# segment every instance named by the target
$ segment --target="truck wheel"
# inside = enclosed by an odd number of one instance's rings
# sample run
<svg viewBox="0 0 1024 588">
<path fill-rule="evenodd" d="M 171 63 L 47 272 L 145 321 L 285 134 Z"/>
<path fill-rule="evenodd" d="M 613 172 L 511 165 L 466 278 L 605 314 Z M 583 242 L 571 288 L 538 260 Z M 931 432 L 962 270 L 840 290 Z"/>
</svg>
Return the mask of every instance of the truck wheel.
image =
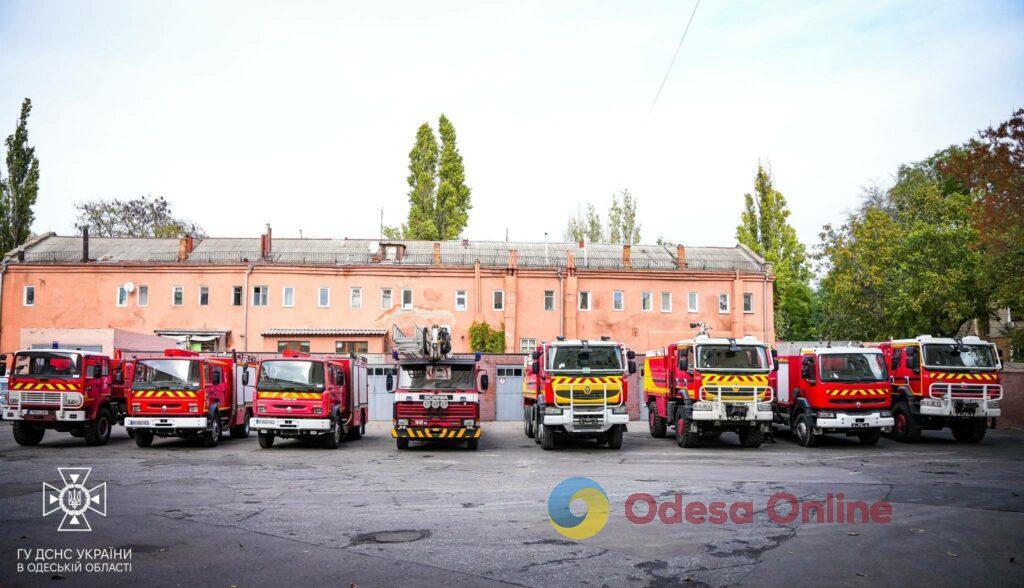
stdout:
<svg viewBox="0 0 1024 588">
<path fill-rule="evenodd" d="M 762 431 L 759 425 L 744 427 L 738 433 L 738 435 L 741 447 L 746 448 L 757 448 L 762 445 L 764 436 Z"/>
<path fill-rule="evenodd" d="M 135 432 L 134 440 L 138 448 L 147 448 L 151 446 L 153 442 L 154 438 L 153 433 L 146 431 L 140 431 Z"/>
<path fill-rule="evenodd" d="M 809 416 L 805 413 L 801 413 L 797 417 L 793 430 L 797 441 L 802 447 L 813 447 L 817 445 L 818 441 L 818 436 L 813 433 L 813 428 L 811 425 Z"/>
<path fill-rule="evenodd" d="M 478 438 L 472 438 L 467 441 L 467 449 L 475 452 L 478 448 L 479 440 Z"/>
<path fill-rule="evenodd" d="M 219 442 L 222 435 L 221 422 L 219 416 L 213 418 L 210 428 L 202 434 L 202 443 L 204 447 L 215 447 Z"/>
<path fill-rule="evenodd" d="M 534 406 L 532 412 L 533 421 L 532 430 L 534 434 L 533 436 L 535 444 L 541 444 L 541 440 L 540 431 L 543 426 L 542 419 L 542 413 L 539 413 L 536 406 Z"/>
<path fill-rule="evenodd" d="M 545 425 L 541 425 L 538 437 L 540 438 L 540 444 L 543 450 L 553 450 L 555 447 L 555 434 L 552 426 Z"/>
<path fill-rule="evenodd" d="M 874 429 L 862 432 L 857 435 L 861 443 L 866 446 L 874 446 L 879 442 L 881 434 L 880 429 Z"/>
<path fill-rule="evenodd" d="M 250 436 L 250 420 L 252 416 L 251 411 L 247 410 L 244 417 L 244 421 L 242 424 L 234 426 L 230 428 L 230 436 L 235 439 L 246 438 Z"/>
<path fill-rule="evenodd" d="M 523 413 L 524 430 L 524 434 L 529 438 L 534 438 L 533 424 L 533 420 L 532 411 L 531 407 L 525 407 Z"/>
<path fill-rule="evenodd" d="M 919 441 L 921 437 L 922 431 L 921 427 L 916 421 L 907 402 L 901 401 L 894 406 L 893 411 L 894 422 L 893 431 L 893 438 L 898 441 L 906 443 L 910 443 Z"/>
<path fill-rule="evenodd" d="M 409 448 L 409 439 L 405 437 L 396 437 L 396 443 L 397 449 L 401 450 L 405 450 Z"/>
<path fill-rule="evenodd" d="M 329 449 L 336 449 L 340 447 L 342 438 L 342 424 L 334 421 L 330 430 L 324 437 L 324 446 Z"/>
<path fill-rule="evenodd" d="M 358 440 L 362 437 L 362 433 L 361 426 L 350 427 L 347 432 L 346 437 L 347 440 Z"/>
<path fill-rule="evenodd" d="M 610 449 L 618 450 L 622 448 L 623 434 L 623 427 L 619 425 L 615 425 L 607 434 L 607 442 Z"/>
<path fill-rule="evenodd" d="M 268 449 L 272 447 L 275 441 L 275 437 L 273 433 L 257 432 L 258 440 L 260 447 L 264 449 Z"/>
<path fill-rule="evenodd" d="M 956 441 L 963 443 L 979 443 L 984 439 L 987 429 L 987 425 L 984 419 L 967 423 L 955 425 L 951 427 L 952 433 Z"/>
<path fill-rule="evenodd" d="M 666 437 L 667 431 L 667 420 L 658 414 L 656 402 L 651 401 L 648 406 L 649 418 L 648 417 L 650 434 L 652 438 L 662 438 Z"/>
<path fill-rule="evenodd" d="M 679 416 L 676 422 L 675 429 L 676 440 L 679 447 L 688 448 L 696 447 L 698 445 L 700 437 L 700 433 L 691 432 L 683 416 Z"/>
<path fill-rule="evenodd" d="M 13 435 L 16 442 L 22 446 L 36 446 L 41 442 L 45 434 L 45 429 L 35 424 L 22 421 L 13 421 Z"/>
<path fill-rule="evenodd" d="M 105 406 L 99 409 L 95 419 L 85 425 L 84 434 L 84 439 L 87 445 L 92 446 L 100 446 L 106 444 L 111 434 L 112 422 L 111 414 L 108 408 Z"/>
</svg>

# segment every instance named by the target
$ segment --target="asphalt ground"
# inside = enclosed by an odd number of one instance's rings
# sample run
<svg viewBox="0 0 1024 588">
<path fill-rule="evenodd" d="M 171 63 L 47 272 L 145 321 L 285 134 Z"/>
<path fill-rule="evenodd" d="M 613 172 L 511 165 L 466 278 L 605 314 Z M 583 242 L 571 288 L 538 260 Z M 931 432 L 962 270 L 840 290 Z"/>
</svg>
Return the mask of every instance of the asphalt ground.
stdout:
<svg viewBox="0 0 1024 588">
<path fill-rule="evenodd" d="M 514 423 L 487 423 L 478 452 L 459 446 L 414 444 L 410 451 L 397 451 L 384 423 L 372 423 L 365 438 L 332 451 L 290 440 L 261 451 L 254 436 L 207 449 L 183 440 L 158 440 L 151 449 L 138 449 L 119 427 L 106 447 L 86 447 L 81 439 L 50 432 L 38 448 L 17 447 L 6 422 L 0 425 L 0 585 L 112 586 L 142 583 L 154 586 L 485 586 L 489 585 L 564 586 L 834 585 L 838 586 L 1020 584 L 1024 565 L 1024 432 L 993 432 L 979 445 L 961 445 L 946 433 L 928 433 L 925 442 L 906 446 L 884 438 L 875 448 L 837 437 L 813 449 L 803 448 L 784 435 L 758 449 L 741 449 L 729 433 L 701 448 L 680 449 L 672 439 L 651 439 L 644 423 L 632 423 L 620 451 L 602 448 L 591 442 L 565 442 L 554 451 L 543 451 Z M 547 504 L 554 487 L 573 477 L 587 477 L 603 489 L 609 505 L 606 524 L 590 538 L 571 539 L 555 531 Z M 107 483 L 106 516 L 86 511 L 90 532 L 59 532 L 61 511 L 42 517 L 43 482 L 62 488 L 58 467 L 92 467 L 86 487 Z M 839 494 L 877 509 L 868 523 L 788 519 L 790 501 L 822 500 Z M 701 521 L 697 505 L 677 520 L 671 504 L 679 492 L 684 511 L 690 503 L 736 509 L 723 523 Z M 569 512 L 588 516 L 586 526 L 602 519 L 600 499 L 590 507 L 577 499 Z M 646 510 L 652 501 L 664 510 L 664 521 Z M 75 549 L 108 549 L 84 558 Z M 94 562 L 123 565 L 95 570 Z"/>
</svg>

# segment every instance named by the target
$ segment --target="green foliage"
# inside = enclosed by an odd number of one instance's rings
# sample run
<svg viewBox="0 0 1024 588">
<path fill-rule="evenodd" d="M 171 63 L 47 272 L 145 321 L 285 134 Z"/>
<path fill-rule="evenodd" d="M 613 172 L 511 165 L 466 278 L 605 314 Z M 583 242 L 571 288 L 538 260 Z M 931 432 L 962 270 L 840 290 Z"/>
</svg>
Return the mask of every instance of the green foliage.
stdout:
<svg viewBox="0 0 1024 588">
<path fill-rule="evenodd" d="M 78 203 L 74 206 L 78 212 L 78 228 L 88 227 L 92 235 L 102 237 L 145 237 L 176 238 L 188 235 L 195 237 L 205 236 L 204 228 L 185 219 L 175 218 L 168 202 L 162 197 L 153 198 L 146 195 L 129 200 L 113 199 L 100 199 Z"/>
<path fill-rule="evenodd" d="M 774 186 L 770 170 L 759 164 L 755 178 L 754 193 L 744 195 L 745 205 L 740 224 L 736 230 L 737 241 L 748 247 L 772 265 L 775 277 L 774 312 L 776 333 L 779 338 L 791 340 L 802 340 L 814 338 L 813 311 L 813 293 L 809 285 L 811 274 L 805 246 L 798 240 L 795 229 L 788 223 L 790 213 L 784 197 Z"/>
<path fill-rule="evenodd" d="M 6 155 L 6 179 L 0 173 L 0 252 L 7 252 L 21 245 L 28 239 L 34 218 L 33 207 L 37 201 L 39 173 L 39 162 L 35 154 L 35 149 L 28 144 L 28 135 L 27 122 L 31 109 L 31 100 L 26 97 L 23 102 L 18 123 L 15 132 L 5 139 Z"/>
<path fill-rule="evenodd" d="M 594 206 L 588 203 L 584 211 L 578 216 L 570 219 L 565 232 L 565 240 L 569 242 L 575 242 L 584 241 L 590 243 L 597 243 L 604 242 L 604 230 L 602 225 L 602 221 Z"/>
<path fill-rule="evenodd" d="M 504 324 L 500 330 L 496 330 L 486 323 L 478 323 L 474 322 L 469 328 L 471 350 L 475 352 L 492 353 L 505 353 L 505 337 Z"/>
<path fill-rule="evenodd" d="M 576 242 L 583 241 L 591 243 L 635 244 L 641 241 L 641 227 L 637 222 L 637 201 L 626 188 L 619 194 L 613 194 L 608 213 L 607 227 L 593 204 L 587 203 L 584 209 L 575 217 L 571 217 L 564 232 L 564 237 L 567 242 Z"/>
</svg>

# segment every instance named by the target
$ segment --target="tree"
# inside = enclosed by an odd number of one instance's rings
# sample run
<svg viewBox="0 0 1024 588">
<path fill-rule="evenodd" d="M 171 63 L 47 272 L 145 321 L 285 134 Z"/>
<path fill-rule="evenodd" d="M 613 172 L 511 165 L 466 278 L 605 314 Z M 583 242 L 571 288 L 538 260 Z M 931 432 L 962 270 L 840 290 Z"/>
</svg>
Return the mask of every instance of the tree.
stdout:
<svg viewBox="0 0 1024 588">
<path fill-rule="evenodd" d="M 455 128 L 448 118 L 442 114 L 439 120 L 438 128 L 441 139 L 440 166 L 438 172 L 437 201 L 435 217 L 435 225 L 439 240 L 448 240 L 457 238 L 468 223 L 468 215 L 472 205 L 470 196 L 471 190 L 465 183 L 465 170 L 462 156 L 458 151 Z"/>
<path fill-rule="evenodd" d="M 603 225 L 601 218 L 595 207 L 591 204 L 587 203 L 584 211 L 581 211 L 577 216 L 570 219 L 565 231 L 565 240 L 571 242 L 578 242 L 599 243 L 605 241 Z"/>
<path fill-rule="evenodd" d="M 473 323 L 469 330 L 471 350 L 475 352 L 498 353 L 505 353 L 505 333 L 503 324 L 500 330 L 494 329 L 487 323 Z"/>
<path fill-rule="evenodd" d="M 78 212 L 78 228 L 88 227 L 92 235 L 103 237 L 147 237 L 174 238 L 190 235 L 196 237 L 206 236 L 204 229 L 198 225 L 187 220 L 174 217 L 170 205 L 165 198 L 145 195 L 130 200 L 114 199 L 100 199 L 78 203 L 75 207 Z"/>
<path fill-rule="evenodd" d="M 33 207 L 37 201 L 39 173 L 39 162 L 35 154 L 35 148 L 28 144 L 28 132 L 27 123 L 31 108 L 31 99 L 25 98 L 22 105 L 19 120 L 14 133 L 5 139 L 7 177 L 3 178 L 0 173 L 0 251 L 7 252 L 21 245 L 28 239 L 34 218 Z"/>
<path fill-rule="evenodd" d="M 813 311 L 813 293 L 810 287 L 811 274 L 805 246 L 799 241 L 795 229 L 787 222 L 790 215 L 784 196 L 775 188 L 770 170 L 759 163 L 755 177 L 754 193 L 744 194 L 745 207 L 735 233 L 737 240 L 748 247 L 772 265 L 775 276 L 774 312 L 776 333 L 780 338 L 792 340 L 810 339 L 814 337 L 811 319 Z"/>
<path fill-rule="evenodd" d="M 618 194 L 613 194 L 611 203 L 609 207 L 607 227 L 593 204 L 587 202 L 584 209 L 576 217 L 570 217 L 564 232 L 564 240 L 572 242 L 584 241 L 593 243 L 604 242 L 616 244 L 632 244 L 639 243 L 641 238 L 640 226 L 637 222 L 636 214 L 637 202 L 627 188 L 621 192 L 621 202 Z"/>
</svg>

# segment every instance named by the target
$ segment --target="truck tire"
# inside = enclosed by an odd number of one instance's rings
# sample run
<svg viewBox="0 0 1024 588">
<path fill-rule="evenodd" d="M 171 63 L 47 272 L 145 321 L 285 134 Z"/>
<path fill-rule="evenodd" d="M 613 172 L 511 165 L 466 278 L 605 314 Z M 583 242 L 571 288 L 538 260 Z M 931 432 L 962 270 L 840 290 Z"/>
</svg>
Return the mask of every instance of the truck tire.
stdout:
<svg viewBox="0 0 1024 588">
<path fill-rule="evenodd" d="M 350 427 L 347 432 L 346 437 L 347 440 L 357 440 L 361 439 L 362 435 L 362 430 L 361 425 L 359 426 Z"/>
<path fill-rule="evenodd" d="M 675 432 L 676 440 L 679 447 L 686 448 L 691 448 L 695 447 L 699 444 L 700 434 L 699 432 L 690 432 L 684 416 L 679 416 L 676 421 Z"/>
<path fill-rule="evenodd" d="M 140 431 L 135 431 L 134 440 L 138 448 L 147 448 L 151 446 L 153 442 L 154 438 L 154 434 L 148 431 Z"/>
<path fill-rule="evenodd" d="M 405 450 L 409 448 L 409 439 L 406 437 L 396 437 L 396 443 L 397 449 L 401 450 Z"/>
<path fill-rule="evenodd" d="M 607 443 L 609 448 L 615 450 L 621 450 L 623 438 L 623 427 L 620 425 L 615 425 L 607 432 Z"/>
<path fill-rule="evenodd" d="M 528 438 L 532 438 L 536 435 L 533 429 L 534 419 L 532 413 L 532 407 L 525 407 L 523 415 L 524 425 L 524 433 Z"/>
<path fill-rule="evenodd" d="M 648 416 L 650 434 L 652 438 L 662 438 L 666 437 L 668 424 L 666 419 L 661 417 L 658 413 L 656 402 L 652 401 L 648 406 L 649 418 Z"/>
<path fill-rule="evenodd" d="M 45 434 L 45 429 L 33 423 L 21 421 L 13 421 L 13 435 L 16 442 L 22 446 L 36 446 L 41 442 Z"/>
<path fill-rule="evenodd" d="M 112 426 L 112 419 L 110 411 L 108 407 L 104 406 L 99 409 L 95 418 L 90 422 L 86 423 L 84 430 L 84 439 L 87 445 L 92 446 L 100 446 L 106 444 L 110 437 Z"/>
<path fill-rule="evenodd" d="M 342 427 L 341 423 L 334 421 L 330 430 L 324 437 L 323 442 L 325 448 L 330 449 L 337 449 L 340 447 L 342 438 Z"/>
<path fill-rule="evenodd" d="M 906 443 L 912 443 L 920 440 L 922 432 L 920 425 L 916 421 L 909 405 L 906 401 L 899 401 L 893 408 L 894 425 L 892 431 L 893 438 L 898 441 Z"/>
<path fill-rule="evenodd" d="M 806 447 L 815 447 L 818 443 L 818 436 L 814 434 L 810 419 L 807 413 L 802 412 L 797 417 L 792 430 L 794 437 L 801 446 Z"/>
<path fill-rule="evenodd" d="M 250 420 L 252 415 L 250 410 L 246 410 L 243 423 L 230 428 L 230 436 L 235 439 L 247 438 L 250 434 Z"/>
<path fill-rule="evenodd" d="M 540 444 L 543 450 L 553 450 L 555 447 L 555 434 L 552 426 L 545 425 L 541 425 L 538 437 L 540 438 Z"/>
<path fill-rule="evenodd" d="M 879 442 L 881 435 L 881 431 L 878 429 L 871 429 L 871 430 L 862 432 L 857 435 L 862 445 L 869 446 L 874 446 Z"/>
<path fill-rule="evenodd" d="M 220 442 L 222 434 L 222 425 L 219 416 L 215 416 L 211 422 L 210 428 L 202 433 L 202 445 L 205 447 L 215 447 Z"/>
<path fill-rule="evenodd" d="M 746 448 L 759 448 L 763 443 L 764 435 L 759 425 L 744 427 L 738 431 L 738 435 L 741 447 Z"/>
<path fill-rule="evenodd" d="M 978 420 L 951 426 L 952 433 L 955 440 L 961 443 L 979 443 L 984 439 L 987 429 L 987 423 L 983 420 Z"/>
<path fill-rule="evenodd" d="M 479 442 L 479 438 L 472 438 L 467 441 L 467 449 L 475 452 L 478 448 Z"/>
<path fill-rule="evenodd" d="M 257 436 L 260 447 L 264 449 L 268 449 L 272 447 L 275 441 L 275 437 L 273 433 L 258 432 Z"/>
<path fill-rule="evenodd" d="M 540 431 L 543 426 L 542 419 L 542 413 L 538 412 L 538 408 L 535 406 L 533 409 L 533 417 L 534 417 L 532 429 L 534 434 L 533 436 L 535 444 L 541 445 L 541 440 Z"/>
</svg>

